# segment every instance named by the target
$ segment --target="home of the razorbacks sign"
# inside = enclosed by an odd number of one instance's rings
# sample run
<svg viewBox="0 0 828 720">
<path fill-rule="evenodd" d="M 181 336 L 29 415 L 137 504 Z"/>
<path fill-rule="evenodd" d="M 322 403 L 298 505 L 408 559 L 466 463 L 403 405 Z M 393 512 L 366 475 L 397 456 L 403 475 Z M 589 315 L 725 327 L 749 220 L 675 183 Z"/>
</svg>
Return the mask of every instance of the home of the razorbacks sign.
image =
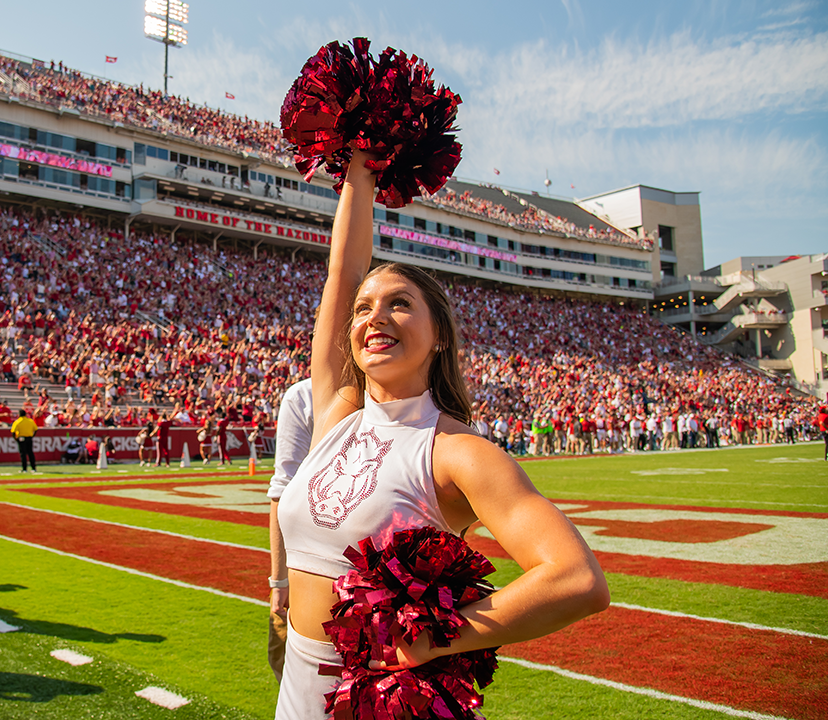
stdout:
<svg viewBox="0 0 828 720">
<path fill-rule="evenodd" d="M 249 218 L 201 209 L 194 207 L 174 205 L 175 217 L 219 227 L 223 227 L 246 231 L 264 235 L 324 244 L 330 244 L 331 240 L 330 235 L 288 225 Z"/>
</svg>

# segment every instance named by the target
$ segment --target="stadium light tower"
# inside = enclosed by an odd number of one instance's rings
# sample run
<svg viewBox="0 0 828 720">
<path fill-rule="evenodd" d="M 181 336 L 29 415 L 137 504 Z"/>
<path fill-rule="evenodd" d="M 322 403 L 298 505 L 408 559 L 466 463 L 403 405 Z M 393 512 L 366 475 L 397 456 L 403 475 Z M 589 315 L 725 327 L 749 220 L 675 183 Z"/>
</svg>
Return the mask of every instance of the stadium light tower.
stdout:
<svg viewBox="0 0 828 720">
<path fill-rule="evenodd" d="M 181 47 L 187 44 L 187 32 L 182 26 L 188 23 L 188 13 L 189 5 L 179 0 L 145 0 L 144 32 L 146 37 L 165 44 L 164 91 L 166 97 L 169 74 L 168 75 L 168 51 L 170 46 Z"/>
</svg>

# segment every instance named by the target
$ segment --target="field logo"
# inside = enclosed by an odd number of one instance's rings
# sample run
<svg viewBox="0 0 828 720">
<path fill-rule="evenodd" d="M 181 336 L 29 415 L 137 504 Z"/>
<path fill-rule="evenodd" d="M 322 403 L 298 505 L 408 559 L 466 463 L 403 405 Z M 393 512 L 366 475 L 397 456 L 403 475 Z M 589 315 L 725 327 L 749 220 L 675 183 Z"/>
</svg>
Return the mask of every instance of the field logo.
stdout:
<svg viewBox="0 0 828 720">
<path fill-rule="evenodd" d="M 593 551 L 635 556 L 737 565 L 791 565 L 828 562 L 828 518 L 815 518 L 652 508 L 587 510 L 576 505 L 559 505 L 577 527 Z M 474 531 L 483 537 L 492 538 L 491 532 L 485 526 Z"/>
<path fill-rule="evenodd" d="M 266 494 L 267 487 L 260 482 L 254 483 L 228 484 L 210 484 L 198 486 L 188 485 L 166 490 L 147 488 L 125 488 L 99 491 L 101 495 L 158 503 L 164 503 L 225 510 L 267 514 L 270 510 L 270 501 Z"/>
</svg>

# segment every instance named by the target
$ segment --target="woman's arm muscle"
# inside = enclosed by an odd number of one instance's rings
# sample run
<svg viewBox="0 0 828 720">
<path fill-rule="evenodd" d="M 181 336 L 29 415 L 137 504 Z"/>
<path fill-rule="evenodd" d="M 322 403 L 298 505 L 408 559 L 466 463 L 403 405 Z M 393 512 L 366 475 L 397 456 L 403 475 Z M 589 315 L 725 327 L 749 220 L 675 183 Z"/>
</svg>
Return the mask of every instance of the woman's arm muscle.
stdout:
<svg viewBox="0 0 828 720">
<path fill-rule="evenodd" d="M 522 641 L 553 632 L 591 614 L 605 609 L 609 602 L 609 592 L 598 562 L 572 523 L 549 501 L 539 494 L 519 465 L 501 450 L 486 440 L 469 434 L 453 434 L 439 438 L 435 446 L 435 478 L 448 477 L 468 503 L 470 510 L 487 528 L 504 549 L 525 570 L 524 575 L 484 600 L 465 607 L 461 613 L 471 622 L 447 651 L 453 653 Z"/>
</svg>

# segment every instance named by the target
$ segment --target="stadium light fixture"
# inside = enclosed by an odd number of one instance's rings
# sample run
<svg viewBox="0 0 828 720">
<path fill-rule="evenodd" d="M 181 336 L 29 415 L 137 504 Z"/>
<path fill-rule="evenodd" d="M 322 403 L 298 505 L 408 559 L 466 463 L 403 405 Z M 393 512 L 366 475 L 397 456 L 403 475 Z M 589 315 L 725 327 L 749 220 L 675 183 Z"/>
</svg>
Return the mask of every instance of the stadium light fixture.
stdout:
<svg viewBox="0 0 828 720">
<path fill-rule="evenodd" d="M 164 93 L 168 95 L 168 80 L 170 76 L 168 72 L 168 51 L 170 46 L 179 47 L 187 45 L 188 33 L 182 26 L 188 23 L 189 5 L 179 0 L 145 0 L 144 32 L 146 37 L 165 44 Z"/>
</svg>

